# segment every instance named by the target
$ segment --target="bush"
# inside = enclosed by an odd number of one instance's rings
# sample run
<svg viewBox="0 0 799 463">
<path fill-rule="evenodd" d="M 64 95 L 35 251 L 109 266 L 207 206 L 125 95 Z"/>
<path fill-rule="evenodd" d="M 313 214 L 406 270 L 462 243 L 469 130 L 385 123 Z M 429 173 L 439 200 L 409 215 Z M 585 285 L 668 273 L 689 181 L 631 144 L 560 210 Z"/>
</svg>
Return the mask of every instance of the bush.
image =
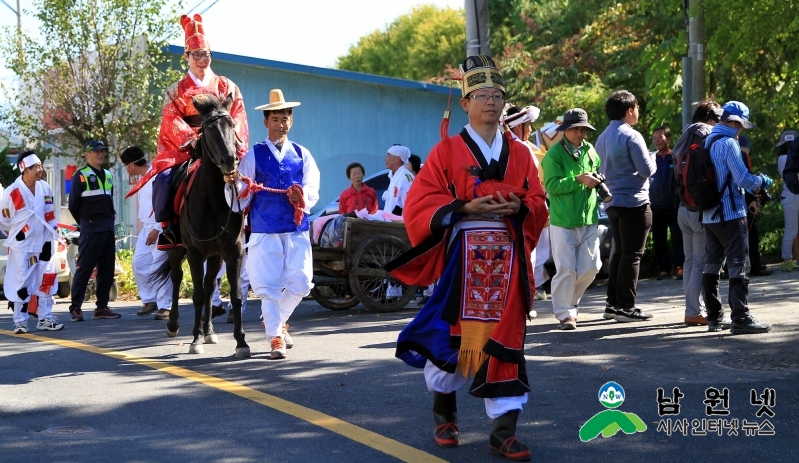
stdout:
<svg viewBox="0 0 799 463">
<path fill-rule="evenodd" d="M 133 250 L 123 249 L 117 252 L 117 259 L 123 272 L 116 277 L 119 291 L 119 298 L 123 300 L 135 300 L 139 299 L 138 290 L 132 268 Z M 184 260 L 182 266 L 184 274 L 179 293 L 180 298 L 191 298 L 194 288 L 187 260 Z M 223 276 L 220 288 L 220 295 L 223 299 L 229 297 L 230 291 L 230 286 L 225 275 Z"/>
</svg>

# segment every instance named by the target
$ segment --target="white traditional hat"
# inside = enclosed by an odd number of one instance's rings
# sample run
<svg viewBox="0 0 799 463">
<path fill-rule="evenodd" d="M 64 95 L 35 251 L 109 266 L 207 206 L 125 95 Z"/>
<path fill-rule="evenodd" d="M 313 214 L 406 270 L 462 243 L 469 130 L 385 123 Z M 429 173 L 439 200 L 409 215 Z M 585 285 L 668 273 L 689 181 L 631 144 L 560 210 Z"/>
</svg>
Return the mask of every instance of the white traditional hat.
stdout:
<svg viewBox="0 0 799 463">
<path fill-rule="evenodd" d="M 266 104 L 256 107 L 255 110 L 270 111 L 292 108 L 300 105 L 300 102 L 286 102 L 284 98 L 282 90 L 278 89 L 272 89 L 270 92 L 270 102 Z"/>
</svg>

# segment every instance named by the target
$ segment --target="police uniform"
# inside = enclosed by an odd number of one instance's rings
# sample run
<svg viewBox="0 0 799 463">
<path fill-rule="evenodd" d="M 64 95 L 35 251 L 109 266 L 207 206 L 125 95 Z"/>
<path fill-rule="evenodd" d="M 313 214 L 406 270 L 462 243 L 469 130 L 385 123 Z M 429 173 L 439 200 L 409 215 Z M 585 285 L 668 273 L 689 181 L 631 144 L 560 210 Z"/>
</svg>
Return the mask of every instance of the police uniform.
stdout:
<svg viewBox="0 0 799 463">
<path fill-rule="evenodd" d="M 114 223 L 116 213 L 113 204 L 113 177 L 110 171 L 105 169 L 98 170 L 88 165 L 73 174 L 69 197 L 68 208 L 74 219 L 80 226 L 80 241 L 75 273 L 71 290 L 71 298 L 70 311 L 80 310 L 84 300 L 87 283 L 94 268 L 97 267 L 96 305 L 98 309 L 107 308 L 109 292 L 114 280 L 115 248 Z"/>
</svg>

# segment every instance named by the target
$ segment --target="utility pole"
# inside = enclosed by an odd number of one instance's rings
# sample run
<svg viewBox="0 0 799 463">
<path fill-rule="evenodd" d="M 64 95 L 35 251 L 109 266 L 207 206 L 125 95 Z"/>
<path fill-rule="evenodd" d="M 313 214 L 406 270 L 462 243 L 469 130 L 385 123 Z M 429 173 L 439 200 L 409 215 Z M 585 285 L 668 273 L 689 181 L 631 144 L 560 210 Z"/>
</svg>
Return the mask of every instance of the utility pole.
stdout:
<svg viewBox="0 0 799 463">
<path fill-rule="evenodd" d="M 488 29 L 488 21 L 489 17 L 488 4 L 488 0 L 465 0 L 466 32 L 466 57 L 481 54 L 490 55 Z"/>
<path fill-rule="evenodd" d="M 701 100 L 706 97 L 705 73 L 705 45 L 703 0 L 684 0 L 684 4 L 688 39 L 687 50 L 687 55 L 683 62 L 683 121 L 685 125 L 689 124 L 693 111 Z"/>
</svg>

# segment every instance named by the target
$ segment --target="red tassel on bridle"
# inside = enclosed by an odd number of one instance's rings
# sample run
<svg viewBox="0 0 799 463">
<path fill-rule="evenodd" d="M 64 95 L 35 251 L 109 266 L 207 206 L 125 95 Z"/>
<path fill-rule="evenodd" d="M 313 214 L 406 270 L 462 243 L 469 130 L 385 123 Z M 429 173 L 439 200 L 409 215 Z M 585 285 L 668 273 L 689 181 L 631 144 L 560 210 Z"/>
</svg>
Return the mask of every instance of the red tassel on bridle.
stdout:
<svg viewBox="0 0 799 463">
<path fill-rule="evenodd" d="M 245 176 L 241 175 L 240 179 L 246 186 L 239 195 L 237 199 L 242 199 L 249 194 L 264 191 L 272 193 L 287 194 L 289 201 L 294 207 L 294 222 L 298 227 L 302 222 L 305 207 L 304 194 L 301 184 L 293 184 L 287 189 L 277 189 L 266 187 Z M 295 192 L 299 199 L 295 202 L 292 197 Z"/>
</svg>

